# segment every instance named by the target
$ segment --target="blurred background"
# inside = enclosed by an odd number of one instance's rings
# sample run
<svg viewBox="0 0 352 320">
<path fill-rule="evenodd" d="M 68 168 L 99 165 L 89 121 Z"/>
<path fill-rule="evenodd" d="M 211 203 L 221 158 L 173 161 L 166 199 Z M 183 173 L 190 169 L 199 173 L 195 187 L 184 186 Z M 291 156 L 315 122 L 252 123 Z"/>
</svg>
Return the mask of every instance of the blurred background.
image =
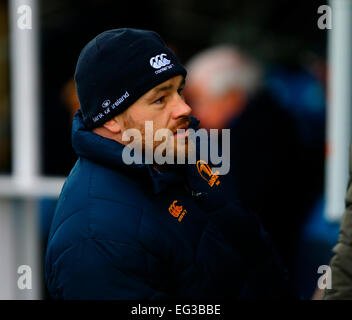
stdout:
<svg viewBox="0 0 352 320">
<path fill-rule="evenodd" d="M 47 299 L 42 270 L 46 239 L 57 198 L 65 179 L 77 159 L 73 151 L 70 138 L 72 117 L 79 107 L 73 76 L 79 54 L 84 45 L 102 31 L 123 27 L 141 28 L 157 31 L 190 71 L 184 94 L 203 128 L 231 128 L 231 173 L 238 197 L 258 214 L 267 230 L 272 236 L 286 264 L 303 299 L 311 299 L 316 289 L 319 266 L 329 264 L 333 247 L 337 242 L 340 220 L 343 213 L 348 171 L 351 97 L 348 88 L 351 83 L 351 26 L 352 8 L 348 0 L 336 0 L 332 5 L 332 29 L 319 29 L 318 20 L 327 11 L 317 12 L 320 5 L 329 5 L 329 1 L 223 0 L 152 0 L 146 1 L 70 0 L 0 0 L 0 299 Z M 17 268 L 26 264 L 32 269 L 32 289 L 19 290 L 17 282 L 20 275 Z"/>
</svg>

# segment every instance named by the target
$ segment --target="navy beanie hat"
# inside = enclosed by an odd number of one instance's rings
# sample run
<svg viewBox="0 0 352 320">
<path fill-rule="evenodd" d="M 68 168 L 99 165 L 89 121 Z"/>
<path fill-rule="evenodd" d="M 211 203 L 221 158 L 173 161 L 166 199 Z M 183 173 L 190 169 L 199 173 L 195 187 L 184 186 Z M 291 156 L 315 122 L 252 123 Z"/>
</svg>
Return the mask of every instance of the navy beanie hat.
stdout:
<svg viewBox="0 0 352 320">
<path fill-rule="evenodd" d="M 152 88 L 173 77 L 179 75 L 186 76 L 186 70 L 180 63 L 170 49 L 168 49 L 159 35 L 152 31 L 124 28 L 105 31 L 97 36 L 86 45 L 81 52 L 76 66 L 75 77 L 76 86 L 84 123 L 90 129 L 100 126 L 125 110 L 144 94 Z"/>
</svg>

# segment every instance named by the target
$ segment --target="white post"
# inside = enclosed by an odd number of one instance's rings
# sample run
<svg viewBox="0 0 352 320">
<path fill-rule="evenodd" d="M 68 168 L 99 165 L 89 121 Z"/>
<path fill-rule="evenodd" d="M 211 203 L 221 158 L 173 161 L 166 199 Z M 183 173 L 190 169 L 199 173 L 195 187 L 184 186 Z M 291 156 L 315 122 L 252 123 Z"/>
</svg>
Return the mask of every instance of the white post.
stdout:
<svg viewBox="0 0 352 320">
<path fill-rule="evenodd" d="M 38 9 L 37 0 L 9 0 L 10 46 L 10 58 L 12 139 L 12 173 L 17 192 L 25 192 L 34 189 L 39 176 L 40 165 L 39 161 L 40 149 L 40 141 L 39 136 L 40 124 L 39 101 L 39 68 Z M 30 201 L 25 199 L 14 201 L 7 199 L 7 207 L 1 207 L 4 222 L 14 221 L 16 216 L 19 220 L 12 224 L 7 223 L 7 232 L 0 247 L 8 253 L 0 263 L 5 272 L 4 276 L 8 285 L 4 287 L 5 291 L 0 293 L 13 299 L 39 299 L 41 294 L 41 283 L 38 276 L 41 263 L 39 259 L 39 250 L 37 238 L 38 232 L 37 220 L 38 211 L 36 207 L 21 205 L 21 202 L 25 204 Z M 19 287 L 17 282 L 19 265 L 27 265 L 34 270 L 33 288 L 24 289 Z"/>
<path fill-rule="evenodd" d="M 332 29 L 328 31 L 328 66 L 329 74 L 328 85 L 327 140 L 328 152 L 326 166 L 325 193 L 326 193 L 326 208 L 325 215 L 328 221 L 339 221 L 345 209 L 344 201 L 348 178 L 349 156 L 349 147 L 351 140 L 352 116 L 351 118 L 352 98 L 352 0 L 333 0 L 329 2 L 332 10 Z"/>
<path fill-rule="evenodd" d="M 39 101 L 39 61 L 38 20 L 38 11 L 37 0 L 9 0 L 9 7 L 10 35 L 10 61 L 12 128 L 12 163 L 13 177 L 20 188 L 27 189 L 31 188 L 33 182 L 38 176 L 40 167 L 39 158 L 40 153 L 39 146 L 40 142 L 39 135 L 40 124 Z"/>
<path fill-rule="evenodd" d="M 4 200 L 0 198 L 0 300 L 11 300 L 16 298 L 16 276 L 15 253 L 15 247 L 13 229 L 13 225 L 12 221 L 13 215 L 11 215 L 11 204 L 9 200 Z"/>
</svg>

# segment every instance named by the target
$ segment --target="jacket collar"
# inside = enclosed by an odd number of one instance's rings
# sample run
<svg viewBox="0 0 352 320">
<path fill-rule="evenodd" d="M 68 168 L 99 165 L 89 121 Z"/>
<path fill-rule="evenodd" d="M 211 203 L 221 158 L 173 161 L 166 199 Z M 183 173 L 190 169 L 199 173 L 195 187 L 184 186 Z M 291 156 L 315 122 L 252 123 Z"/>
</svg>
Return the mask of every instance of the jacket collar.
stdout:
<svg viewBox="0 0 352 320">
<path fill-rule="evenodd" d="M 121 172 L 130 176 L 134 179 L 136 179 L 146 183 L 152 184 L 154 193 L 158 193 L 171 184 L 186 180 L 186 170 L 184 170 L 186 165 L 176 165 L 166 172 L 161 173 L 157 171 L 149 164 L 127 164 L 123 161 L 122 156 L 124 145 L 110 139 L 102 137 L 87 129 L 83 121 L 81 110 L 78 110 L 73 119 L 72 134 L 72 145 L 75 151 L 78 156 L 86 158 L 103 166 L 109 167 L 117 171 Z M 190 128 L 196 129 L 198 128 L 199 120 L 191 116 Z"/>
</svg>

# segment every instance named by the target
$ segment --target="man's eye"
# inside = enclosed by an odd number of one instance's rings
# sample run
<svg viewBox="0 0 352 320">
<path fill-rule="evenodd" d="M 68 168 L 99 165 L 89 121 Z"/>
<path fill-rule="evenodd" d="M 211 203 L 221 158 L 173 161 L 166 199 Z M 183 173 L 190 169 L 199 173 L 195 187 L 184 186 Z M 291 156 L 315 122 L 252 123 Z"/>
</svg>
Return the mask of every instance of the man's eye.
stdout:
<svg viewBox="0 0 352 320">
<path fill-rule="evenodd" d="M 161 97 L 158 99 L 153 102 L 159 104 L 160 104 L 164 102 L 164 98 L 166 97 L 162 96 L 164 97 Z"/>
</svg>

